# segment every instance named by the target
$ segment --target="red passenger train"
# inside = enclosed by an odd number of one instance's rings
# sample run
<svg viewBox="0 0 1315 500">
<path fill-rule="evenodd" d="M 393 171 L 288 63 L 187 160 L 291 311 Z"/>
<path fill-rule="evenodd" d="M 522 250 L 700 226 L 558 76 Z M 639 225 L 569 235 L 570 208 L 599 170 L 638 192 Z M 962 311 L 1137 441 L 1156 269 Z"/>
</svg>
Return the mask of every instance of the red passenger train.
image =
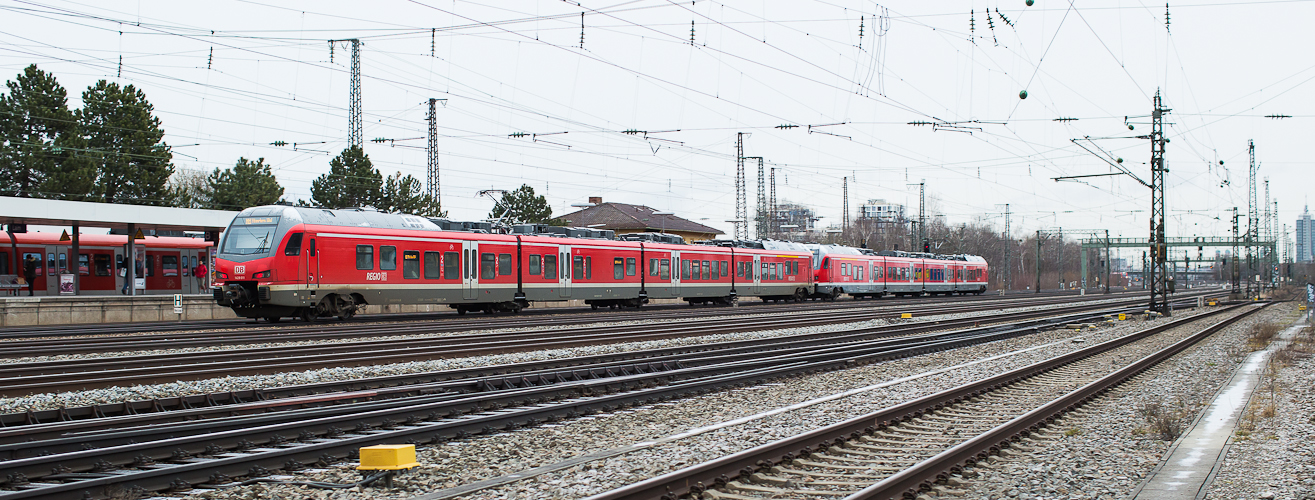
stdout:
<svg viewBox="0 0 1315 500">
<path fill-rule="evenodd" d="M 205 281 L 192 275 L 199 263 L 205 263 L 213 244 L 198 238 L 148 236 L 135 242 L 144 253 L 145 294 L 184 294 L 207 293 Z M 12 245 L 7 233 L 0 233 L 0 280 L 8 284 L 23 274 L 23 262 L 29 256 L 33 256 L 41 263 L 36 268 L 36 293 L 44 295 L 59 295 L 60 275 L 69 273 L 71 268 L 71 241 L 62 241 L 59 233 L 30 232 L 14 234 L 17 247 L 17 256 L 11 256 Z M 123 263 L 128 235 L 80 234 L 76 264 L 79 274 L 79 293 L 85 295 L 105 295 L 121 293 L 126 278 Z M 26 295 L 27 286 L 21 290 Z"/>
<path fill-rule="evenodd" d="M 743 296 L 773 300 L 834 299 L 837 295 L 878 296 L 888 293 L 980 293 L 985 290 L 986 264 L 979 258 L 935 258 L 929 255 L 887 256 L 843 253 L 840 247 L 778 242 L 722 242 L 688 245 L 666 235 L 625 235 L 631 240 L 611 238 L 610 232 L 586 229 L 517 226 L 517 235 L 451 230 L 423 217 L 356 209 L 342 210 L 266 205 L 241 211 L 225 233 L 215 262 L 215 299 L 241 316 L 275 321 L 294 316 L 308 321 L 323 317 L 348 318 L 366 304 L 445 304 L 461 313 L 472 311 L 518 311 L 536 302 L 580 299 L 595 307 L 638 307 L 652 299 L 681 299 L 694 303 L 729 303 Z"/>
<path fill-rule="evenodd" d="M 301 207 L 271 206 L 243 210 L 226 231 L 217 255 L 215 297 L 220 304 L 231 307 L 239 316 L 276 320 L 293 315 L 308 320 L 327 316 L 350 317 L 364 304 L 446 304 L 462 313 L 469 311 L 518 311 L 534 302 L 580 299 L 594 306 L 639 306 L 651 299 L 682 298 L 691 302 L 726 303 L 743 295 L 773 299 L 802 298 L 811 293 L 811 254 L 802 252 L 529 234 L 493 234 L 445 230 L 430 220 L 418 216 L 380 213 L 366 210 L 333 210 Z M 596 234 L 602 231 L 576 230 Z"/>
</svg>

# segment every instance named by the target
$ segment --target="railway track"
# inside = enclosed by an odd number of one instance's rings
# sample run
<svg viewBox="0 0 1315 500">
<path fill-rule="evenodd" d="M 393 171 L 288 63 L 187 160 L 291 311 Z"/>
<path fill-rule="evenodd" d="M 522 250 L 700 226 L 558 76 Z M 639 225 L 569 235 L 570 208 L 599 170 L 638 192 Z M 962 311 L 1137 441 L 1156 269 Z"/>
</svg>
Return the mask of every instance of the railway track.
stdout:
<svg viewBox="0 0 1315 500">
<path fill-rule="evenodd" d="M 411 322 L 458 327 L 497 327 L 488 325 L 513 325 L 551 316 L 551 321 L 567 324 L 597 322 L 601 316 L 620 321 L 666 317 L 687 317 L 692 313 L 712 309 L 727 314 L 761 314 L 765 312 L 840 309 L 891 305 L 971 302 L 1079 296 L 1071 291 L 1051 291 L 1038 294 L 1025 294 L 904 298 L 889 297 L 876 300 L 843 300 L 835 302 L 810 301 L 803 304 L 784 304 L 749 301 L 741 302 L 738 308 L 712 307 L 692 307 L 682 304 L 649 305 L 639 309 L 625 309 L 617 311 L 595 311 L 588 308 L 530 308 L 514 316 L 498 315 L 481 317 L 459 316 L 454 313 L 396 313 L 357 316 L 347 321 L 295 322 L 282 323 L 276 326 L 239 318 L 232 319 L 90 325 L 49 325 L 0 328 L 0 341 L 48 338 L 58 343 L 60 337 L 78 337 L 133 334 L 158 339 L 215 336 L 220 333 L 236 335 L 271 336 L 296 332 L 307 329 L 327 333 L 343 327 L 365 327 L 378 323 L 394 324 Z M 1104 297 L 1113 297 L 1143 294 L 1138 292 L 1114 292 Z"/>
<path fill-rule="evenodd" d="M 465 393 L 452 387 L 407 401 L 309 409 L 298 413 L 260 415 L 166 425 L 144 425 L 109 431 L 102 430 L 31 442 L 6 444 L 3 449 L 11 460 L 0 461 L 0 477 L 6 478 L 0 498 L 81 498 L 85 491 L 97 496 L 108 489 L 179 490 L 206 483 L 225 483 L 232 476 L 262 476 L 272 469 L 296 470 L 305 464 L 335 462 L 359 447 L 380 442 L 432 442 L 494 432 L 638 404 L 649 404 L 726 388 L 952 348 L 1035 331 L 1040 325 L 1029 319 L 1023 325 L 969 328 L 961 331 L 899 339 L 854 340 L 840 344 L 777 346 L 769 353 L 712 351 L 663 365 L 636 363 L 601 374 L 595 370 L 560 370 L 485 381 L 482 392 Z M 1063 323 L 1081 319 L 1071 315 L 1050 321 Z"/>
<path fill-rule="evenodd" d="M 904 499 L 935 489 L 954 496 L 949 477 L 1008 448 L 1084 403 L 1261 308 L 1237 305 L 1209 313 L 1226 316 L 1221 321 L 1172 341 L 1156 341 L 1156 335 L 1201 320 L 1201 316 L 1179 320 L 892 407 L 594 496 L 589 500 L 624 500 L 688 498 L 711 499 L 807 498 Z"/>
<path fill-rule="evenodd" d="M 246 352 L 235 350 L 191 356 L 167 355 L 110 358 L 99 362 L 15 364 L 0 368 L 0 391 L 9 394 L 25 392 L 39 393 L 86 388 L 193 379 L 247 373 L 262 373 L 322 367 L 333 363 L 357 365 L 543 349 L 613 342 L 629 342 L 735 331 L 800 326 L 806 318 L 784 317 L 778 322 L 765 321 L 749 326 L 727 319 L 728 330 L 716 330 L 708 323 L 664 325 L 628 325 L 563 336 L 560 330 L 490 337 L 475 335 L 425 340 L 425 347 L 416 347 L 416 343 L 379 345 L 372 341 L 370 351 L 362 351 L 357 344 L 334 346 L 332 355 L 304 345 L 307 356 L 283 355 L 252 348 L 250 358 Z M 550 360 L 513 366 L 495 366 L 275 388 L 234 391 L 43 410 L 0 415 L 0 427 L 13 427 L 36 423 L 73 421 L 101 417 L 188 410 L 203 419 L 206 408 L 235 412 L 265 411 L 283 405 L 319 406 L 360 399 L 404 397 L 425 390 L 423 385 L 449 380 L 482 378 L 541 370 L 582 369 L 640 363 L 669 362 L 696 352 L 728 348 L 767 351 L 775 342 L 752 340 Z M 820 343 L 836 343 L 894 335 L 918 333 L 976 323 L 982 324 L 1055 315 L 1056 311 L 1039 311 L 988 315 L 965 321 L 942 321 L 848 329 L 807 336 Z M 1119 307 L 1119 303 L 1085 304 L 1080 311 Z M 849 318 L 845 321 L 861 321 L 870 317 Z M 802 336 L 792 336 L 790 342 L 799 342 Z M 140 368 L 132 368 L 141 359 Z"/>
<path fill-rule="evenodd" d="M 917 315 L 973 312 L 1000 309 L 1000 303 L 947 307 L 943 305 L 923 305 L 895 311 L 888 310 L 856 309 L 842 315 L 820 311 L 755 319 L 750 323 L 736 316 L 659 324 L 631 324 L 525 331 L 448 335 L 437 337 L 362 340 L 358 341 L 273 347 L 260 346 L 247 348 L 84 359 L 74 363 L 62 360 L 10 364 L 0 367 L 0 394 L 11 397 L 26 394 L 204 379 L 216 377 L 266 374 L 314 369 L 333 366 L 363 366 L 615 343 L 676 338 L 680 337 L 843 323 L 894 318 L 905 312 Z M 24 356 L 82 353 L 80 345 L 71 347 L 6 345 L 5 353 Z M 1020 307 L 1068 302 L 1072 299 L 1060 297 L 1028 301 Z M 155 341 L 151 349 L 170 349 L 172 344 Z M 1130 298 L 1119 302 L 1134 306 L 1140 299 Z M 1089 304 L 1085 307 L 1105 307 Z"/>
</svg>

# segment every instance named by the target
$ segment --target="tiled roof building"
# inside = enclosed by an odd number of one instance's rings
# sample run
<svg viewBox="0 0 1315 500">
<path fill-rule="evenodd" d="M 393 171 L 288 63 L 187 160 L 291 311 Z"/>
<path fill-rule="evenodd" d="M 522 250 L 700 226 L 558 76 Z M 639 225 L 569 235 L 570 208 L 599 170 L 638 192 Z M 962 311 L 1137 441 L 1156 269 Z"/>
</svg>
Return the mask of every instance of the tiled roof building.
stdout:
<svg viewBox="0 0 1315 500">
<path fill-rule="evenodd" d="M 619 234 L 653 232 L 662 232 L 679 235 L 687 241 L 710 240 L 723 233 L 720 230 L 645 206 L 611 202 L 603 203 L 601 197 L 592 197 L 588 200 L 594 205 L 554 218 L 570 226 L 611 230 Z"/>
</svg>

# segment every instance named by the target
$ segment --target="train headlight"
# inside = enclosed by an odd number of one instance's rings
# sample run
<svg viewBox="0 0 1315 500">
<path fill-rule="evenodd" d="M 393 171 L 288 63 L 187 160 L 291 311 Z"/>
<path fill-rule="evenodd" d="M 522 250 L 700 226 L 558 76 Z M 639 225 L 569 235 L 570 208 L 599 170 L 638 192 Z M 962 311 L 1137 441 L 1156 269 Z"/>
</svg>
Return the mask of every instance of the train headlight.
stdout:
<svg viewBox="0 0 1315 500">
<path fill-rule="evenodd" d="M 268 279 L 271 275 L 271 271 L 267 270 L 268 271 L 259 272 L 252 275 L 252 279 Z"/>
<path fill-rule="evenodd" d="M 228 274 L 224 272 L 217 272 L 217 275 L 218 279 L 223 279 L 225 280 L 229 278 Z"/>
</svg>

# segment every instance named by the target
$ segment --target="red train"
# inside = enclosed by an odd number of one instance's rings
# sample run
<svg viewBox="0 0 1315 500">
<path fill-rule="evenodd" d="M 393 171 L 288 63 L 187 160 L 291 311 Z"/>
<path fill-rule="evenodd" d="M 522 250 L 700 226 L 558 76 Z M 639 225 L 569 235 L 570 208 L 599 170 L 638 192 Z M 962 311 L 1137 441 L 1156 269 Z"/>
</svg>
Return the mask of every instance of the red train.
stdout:
<svg viewBox="0 0 1315 500">
<path fill-rule="evenodd" d="M 136 240 L 139 250 L 144 249 L 145 294 L 186 294 L 205 293 L 206 284 L 192 275 L 198 264 L 206 261 L 213 244 L 198 238 L 149 236 L 141 240 Z M 23 261 L 29 256 L 34 256 L 40 263 L 36 269 L 35 293 L 43 295 L 59 295 L 60 274 L 69 274 L 70 265 L 71 241 L 61 241 L 58 233 L 31 232 L 15 234 L 18 254 L 11 257 L 11 243 L 7 233 L 0 233 L 0 278 L 6 284 L 23 275 Z M 80 274 L 80 295 L 104 295 L 121 293 L 126 277 L 120 275 L 125 268 L 123 262 L 128 237 L 124 235 L 92 234 L 81 234 L 79 238 L 79 254 L 76 265 Z M 24 286 L 21 291 L 24 296 L 28 287 Z"/>
<path fill-rule="evenodd" d="M 712 245 L 688 245 L 666 240 L 668 235 L 625 236 L 639 240 L 612 240 L 609 232 L 585 229 L 518 226 L 519 235 L 450 230 L 419 216 L 380 213 L 367 210 L 333 210 L 301 207 L 267 206 L 242 210 L 225 233 L 215 261 L 215 299 L 241 316 L 277 321 L 284 317 L 299 317 L 308 321 L 321 317 L 349 318 L 364 304 L 446 304 L 462 313 L 469 311 L 518 311 L 536 302 L 581 299 L 595 307 L 638 307 L 651 299 L 682 299 L 693 303 L 726 303 L 747 296 L 771 300 L 800 300 L 823 293 L 832 298 L 840 292 L 876 295 L 878 291 L 854 288 L 848 284 L 836 287 L 830 271 L 837 256 L 782 242 Z M 892 266 L 905 257 L 860 256 L 872 265 Z M 909 282 L 867 281 L 887 288 L 913 284 Z M 950 281 L 951 291 L 970 291 L 966 282 Z M 979 291 L 985 290 L 984 261 Z M 822 278 L 828 279 L 826 289 L 817 287 Z M 545 234 L 534 229 L 554 231 L 561 234 Z"/>
</svg>

